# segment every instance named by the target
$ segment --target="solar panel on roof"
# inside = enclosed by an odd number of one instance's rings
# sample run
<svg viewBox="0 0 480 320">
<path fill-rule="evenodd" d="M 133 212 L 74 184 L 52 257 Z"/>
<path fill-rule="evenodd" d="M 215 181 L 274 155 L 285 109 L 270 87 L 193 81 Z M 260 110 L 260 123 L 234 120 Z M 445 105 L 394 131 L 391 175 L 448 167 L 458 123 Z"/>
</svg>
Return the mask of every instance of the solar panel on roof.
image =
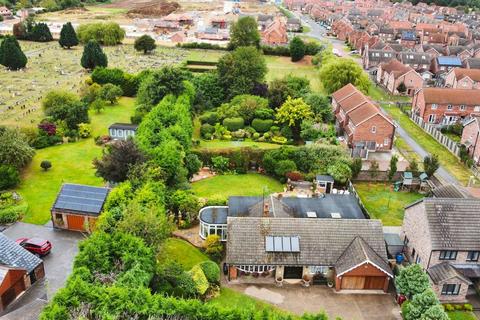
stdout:
<svg viewBox="0 0 480 320">
<path fill-rule="evenodd" d="M 291 252 L 300 252 L 299 243 L 299 237 L 297 236 L 293 237 L 291 237 Z"/>
<path fill-rule="evenodd" d="M 282 239 L 282 237 L 277 236 L 275 237 L 274 238 L 274 251 L 277 252 L 283 252 Z"/>
<path fill-rule="evenodd" d="M 287 252 L 291 252 L 291 246 L 290 237 L 282 237 L 282 251 Z"/>
<path fill-rule="evenodd" d="M 274 252 L 274 244 L 273 237 L 269 236 L 266 236 L 266 252 Z"/>
</svg>

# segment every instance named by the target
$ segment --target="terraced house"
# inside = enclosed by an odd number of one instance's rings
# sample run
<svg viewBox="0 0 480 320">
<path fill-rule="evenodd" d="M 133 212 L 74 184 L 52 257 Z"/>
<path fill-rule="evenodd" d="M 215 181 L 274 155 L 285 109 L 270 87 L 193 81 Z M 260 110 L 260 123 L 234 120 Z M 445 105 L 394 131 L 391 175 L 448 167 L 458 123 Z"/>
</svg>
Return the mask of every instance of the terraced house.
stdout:
<svg viewBox="0 0 480 320">
<path fill-rule="evenodd" d="M 348 145 L 352 150 L 352 155 L 364 158 L 368 157 L 368 152 L 385 151 L 392 150 L 395 131 L 395 126 L 392 120 L 387 116 L 368 98 L 354 86 L 352 84 L 348 84 L 332 94 L 332 106 L 336 119 L 336 127 L 339 134 L 344 136 Z"/>
<path fill-rule="evenodd" d="M 412 105 L 412 112 L 423 119 L 424 122 L 435 124 L 448 125 L 469 118 L 472 114 L 476 114 L 480 113 L 480 90 L 448 88 L 423 88 L 414 94 Z"/>
</svg>

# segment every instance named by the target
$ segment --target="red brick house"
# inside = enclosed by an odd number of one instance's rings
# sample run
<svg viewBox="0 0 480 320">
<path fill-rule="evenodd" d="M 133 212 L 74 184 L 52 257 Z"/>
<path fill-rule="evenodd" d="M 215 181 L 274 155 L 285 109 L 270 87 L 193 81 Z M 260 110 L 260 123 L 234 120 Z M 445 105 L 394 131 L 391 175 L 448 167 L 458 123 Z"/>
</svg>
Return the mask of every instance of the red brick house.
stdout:
<svg viewBox="0 0 480 320">
<path fill-rule="evenodd" d="M 423 88 L 414 94 L 412 105 L 412 112 L 422 118 L 424 122 L 447 125 L 454 123 L 469 116 L 473 113 L 480 113 L 480 90 L 447 88 Z"/>
<path fill-rule="evenodd" d="M 262 33 L 262 43 L 269 45 L 284 45 L 288 43 L 287 29 L 285 22 L 279 19 L 275 19 L 272 23 L 270 23 Z"/>
<path fill-rule="evenodd" d="M 455 68 L 450 70 L 445 77 L 445 87 L 463 89 L 480 89 L 480 70 L 476 69 Z"/>
<path fill-rule="evenodd" d="M 392 149 L 393 145 L 395 130 L 395 126 L 392 120 L 381 112 L 380 109 L 352 84 L 348 84 L 332 94 L 332 106 L 336 119 L 336 124 L 338 132 L 344 135 L 348 145 L 352 150 L 357 149 L 354 153 L 358 152 L 359 154 L 366 155 L 361 150 L 368 150 L 369 152 L 382 151 L 388 151 Z"/>
<path fill-rule="evenodd" d="M 480 163 L 480 115 L 473 114 L 471 119 L 465 123 L 462 133 L 461 142 L 464 146 L 465 145 L 470 155 L 473 159 L 476 165 Z"/>
<path fill-rule="evenodd" d="M 376 82 L 382 85 L 392 94 L 397 95 L 401 93 L 397 90 L 401 83 L 405 84 L 406 90 L 404 93 L 408 95 L 412 95 L 418 90 L 422 88 L 423 84 L 423 77 L 419 74 L 412 68 L 403 64 L 396 59 L 392 59 L 392 60 L 386 63 L 380 64 L 378 68 Z"/>
</svg>

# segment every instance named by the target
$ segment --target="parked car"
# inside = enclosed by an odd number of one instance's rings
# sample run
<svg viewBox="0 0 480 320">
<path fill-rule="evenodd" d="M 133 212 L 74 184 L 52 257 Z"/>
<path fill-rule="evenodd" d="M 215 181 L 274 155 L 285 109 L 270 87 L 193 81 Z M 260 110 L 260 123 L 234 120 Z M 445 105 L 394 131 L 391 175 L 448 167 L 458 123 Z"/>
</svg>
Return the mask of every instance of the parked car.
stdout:
<svg viewBox="0 0 480 320">
<path fill-rule="evenodd" d="M 40 257 L 49 254 L 52 248 L 52 244 L 47 240 L 39 238 L 20 238 L 16 240 L 16 243 L 32 253 Z"/>
</svg>

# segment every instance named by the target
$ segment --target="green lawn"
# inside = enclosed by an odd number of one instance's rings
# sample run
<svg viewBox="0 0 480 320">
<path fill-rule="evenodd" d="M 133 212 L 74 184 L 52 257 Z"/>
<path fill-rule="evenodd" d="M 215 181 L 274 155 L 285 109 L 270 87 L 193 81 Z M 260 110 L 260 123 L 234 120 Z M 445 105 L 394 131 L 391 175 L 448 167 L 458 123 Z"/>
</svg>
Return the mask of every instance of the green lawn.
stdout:
<svg viewBox="0 0 480 320">
<path fill-rule="evenodd" d="M 369 89 L 368 95 L 375 101 L 382 102 L 407 102 L 411 101 L 411 97 L 407 96 L 398 96 L 392 95 L 387 92 L 382 88 L 372 83 Z"/>
<path fill-rule="evenodd" d="M 266 187 L 266 193 L 270 193 L 283 191 L 283 185 L 275 179 L 264 175 L 253 173 L 248 174 L 228 175 L 219 175 L 196 182 L 192 183 L 192 189 L 195 194 L 200 197 L 210 199 L 217 198 L 225 199 L 231 196 L 257 196 L 262 195 L 264 187 Z"/>
<path fill-rule="evenodd" d="M 448 315 L 451 320 L 476 320 L 477 318 L 472 312 L 458 311 L 451 311 L 446 313 L 448 314 Z"/>
<path fill-rule="evenodd" d="M 421 194 L 407 191 L 395 192 L 391 191 L 391 184 L 359 182 L 361 183 L 355 183 L 354 186 L 371 217 L 382 220 L 383 224 L 387 226 L 401 226 L 402 224 L 405 206 L 423 197 Z"/>
<path fill-rule="evenodd" d="M 45 224 L 50 218 L 50 209 L 61 186 L 65 182 L 84 184 L 99 186 L 103 184 L 102 179 L 94 175 L 95 172 L 91 161 L 96 157 L 100 157 L 102 153 L 102 148 L 95 145 L 93 138 L 88 138 L 74 143 L 69 143 L 38 150 L 32 161 L 22 174 L 22 181 L 17 190 L 28 203 L 28 209 L 23 219 L 24 222 L 39 224 Z M 116 106 L 107 105 L 101 114 L 91 113 L 92 137 L 108 133 L 108 126 L 115 122 L 129 122 L 134 109 L 134 100 L 130 98 L 122 98 Z M 40 168 L 41 160 L 50 160 L 53 167 L 46 172 Z"/>
<path fill-rule="evenodd" d="M 303 25 L 302 28 L 302 32 L 304 33 L 308 33 L 312 30 L 311 29 L 308 25 Z"/>
<path fill-rule="evenodd" d="M 399 108 L 392 106 L 383 106 L 383 109 L 393 118 L 397 121 L 400 125 L 410 136 L 414 138 L 416 142 L 428 152 L 432 154 L 437 154 L 439 158 L 440 164 L 461 182 L 465 184 L 467 183 L 469 178 L 472 174 L 466 166 L 446 148 L 413 122 L 407 115 L 401 112 Z"/>
<path fill-rule="evenodd" d="M 194 266 L 199 263 L 209 260 L 209 257 L 201 251 L 189 243 L 183 240 L 175 238 L 170 238 L 165 241 L 162 247 L 161 252 L 158 258 L 158 261 L 161 262 L 169 260 L 173 260 L 177 262 L 182 265 L 185 270 L 190 270 Z"/>
</svg>

